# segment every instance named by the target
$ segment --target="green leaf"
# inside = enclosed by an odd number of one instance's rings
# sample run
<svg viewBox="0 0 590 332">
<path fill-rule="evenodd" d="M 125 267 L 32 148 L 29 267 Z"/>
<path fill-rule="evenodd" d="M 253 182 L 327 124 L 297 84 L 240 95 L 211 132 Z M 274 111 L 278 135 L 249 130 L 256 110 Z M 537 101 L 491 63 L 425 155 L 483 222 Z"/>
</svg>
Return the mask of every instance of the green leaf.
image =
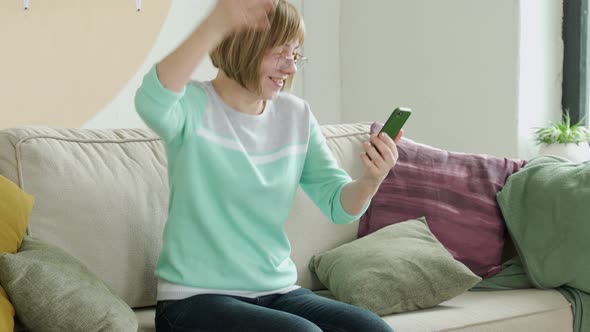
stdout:
<svg viewBox="0 0 590 332">
<path fill-rule="evenodd" d="M 548 127 L 542 128 L 536 128 L 535 133 L 535 139 L 538 144 L 554 144 L 558 143 L 565 144 L 569 143 L 590 142 L 590 130 L 582 125 L 584 118 L 571 126 L 571 118 L 567 109 L 560 122 L 551 123 Z"/>
</svg>

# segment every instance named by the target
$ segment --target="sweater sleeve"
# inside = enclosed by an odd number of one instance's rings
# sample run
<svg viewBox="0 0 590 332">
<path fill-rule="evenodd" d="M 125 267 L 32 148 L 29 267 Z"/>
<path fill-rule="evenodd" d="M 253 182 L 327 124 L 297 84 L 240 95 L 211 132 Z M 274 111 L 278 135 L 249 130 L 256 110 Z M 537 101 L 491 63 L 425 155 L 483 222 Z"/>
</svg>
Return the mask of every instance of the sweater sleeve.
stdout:
<svg viewBox="0 0 590 332">
<path fill-rule="evenodd" d="M 136 110 L 146 125 L 156 132 L 164 141 L 169 143 L 182 133 L 184 127 L 187 120 L 187 112 L 186 108 L 181 101 L 185 95 L 186 91 L 186 86 L 181 93 L 176 93 L 165 88 L 158 79 L 156 68 L 155 64 L 145 76 L 142 84 L 136 93 L 135 100 L 135 104 Z"/>
<path fill-rule="evenodd" d="M 341 168 L 338 165 L 329 148 L 317 122 L 317 120 L 310 114 L 310 133 L 308 145 L 308 149 L 300 182 L 302 188 L 311 199 L 318 206 L 322 212 L 336 224 L 348 224 L 360 218 L 368 207 L 367 203 L 365 207 L 358 215 L 352 215 L 346 212 L 341 203 L 341 195 L 343 187 L 352 181 L 351 177 Z"/>
</svg>

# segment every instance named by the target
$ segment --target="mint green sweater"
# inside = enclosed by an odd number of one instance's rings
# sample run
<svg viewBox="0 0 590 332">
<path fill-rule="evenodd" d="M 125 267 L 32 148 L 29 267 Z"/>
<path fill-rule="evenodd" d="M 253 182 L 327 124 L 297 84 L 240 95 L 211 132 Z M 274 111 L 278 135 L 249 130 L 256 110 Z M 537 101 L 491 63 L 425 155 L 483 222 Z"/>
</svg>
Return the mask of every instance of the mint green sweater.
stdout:
<svg viewBox="0 0 590 332">
<path fill-rule="evenodd" d="M 304 101 L 292 95 L 283 93 L 267 103 L 263 113 L 259 115 L 248 115 L 232 109 L 219 98 L 210 82 L 191 82 L 179 93 L 174 93 L 161 86 L 154 66 L 146 76 L 136 95 L 135 102 L 137 112 L 149 127 L 162 137 L 167 155 L 170 193 L 168 219 L 164 228 L 163 245 L 156 267 L 156 275 L 167 282 L 195 288 L 249 291 L 265 291 L 284 288 L 294 284 L 297 278 L 296 269 L 290 257 L 290 244 L 283 228 L 299 184 L 326 216 L 338 224 L 350 223 L 361 216 L 347 214 L 340 201 L 342 188 L 352 180 L 347 173 L 339 168 L 328 147 L 318 124 Z"/>
</svg>

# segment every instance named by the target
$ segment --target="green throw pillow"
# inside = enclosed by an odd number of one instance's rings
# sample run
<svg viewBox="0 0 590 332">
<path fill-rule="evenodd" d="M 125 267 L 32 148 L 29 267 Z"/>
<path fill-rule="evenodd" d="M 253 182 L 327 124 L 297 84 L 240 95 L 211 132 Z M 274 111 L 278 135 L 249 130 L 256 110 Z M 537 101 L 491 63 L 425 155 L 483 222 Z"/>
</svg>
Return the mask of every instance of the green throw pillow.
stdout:
<svg viewBox="0 0 590 332">
<path fill-rule="evenodd" d="M 457 296 L 468 290 L 481 279 L 450 254 L 431 232 L 424 217 L 388 226 L 364 237 L 313 257 L 309 265 L 310 269 L 317 274 L 320 280 L 331 292 L 337 300 L 368 309 L 381 316 L 431 307 Z"/>
<path fill-rule="evenodd" d="M 127 304 L 112 293 L 105 284 L 78 260 L 59 248 L 26 236 L 17 254 L 3 253 L 0 257 L 0 282 L 10 296 L 18 318 L 29 331 L 63 332 L 92 331 L 137 331 L 138 325 L 135 314 Z"/>
</svg>

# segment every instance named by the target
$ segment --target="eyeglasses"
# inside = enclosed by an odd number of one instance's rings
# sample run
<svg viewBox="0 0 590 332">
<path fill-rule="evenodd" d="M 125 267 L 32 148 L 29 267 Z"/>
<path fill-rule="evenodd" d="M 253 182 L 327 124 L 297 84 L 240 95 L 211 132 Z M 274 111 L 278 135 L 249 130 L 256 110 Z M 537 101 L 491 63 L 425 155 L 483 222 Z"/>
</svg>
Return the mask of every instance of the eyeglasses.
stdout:
<svg viewBox="0 0 590 332">
<path fill-rule="evenodd" d="M 302 69 L 304 65 L 308 60 L 308 58 L 298 53 L 291 55 L 287 55 L 284 53 L 278 53 L 273 55 L 273 56 L 277 58 L 277 62 L 276 67 L 277 69 L 285 71 L 290 69 L 294 64 L 297 71 Z"/>
</svg>

